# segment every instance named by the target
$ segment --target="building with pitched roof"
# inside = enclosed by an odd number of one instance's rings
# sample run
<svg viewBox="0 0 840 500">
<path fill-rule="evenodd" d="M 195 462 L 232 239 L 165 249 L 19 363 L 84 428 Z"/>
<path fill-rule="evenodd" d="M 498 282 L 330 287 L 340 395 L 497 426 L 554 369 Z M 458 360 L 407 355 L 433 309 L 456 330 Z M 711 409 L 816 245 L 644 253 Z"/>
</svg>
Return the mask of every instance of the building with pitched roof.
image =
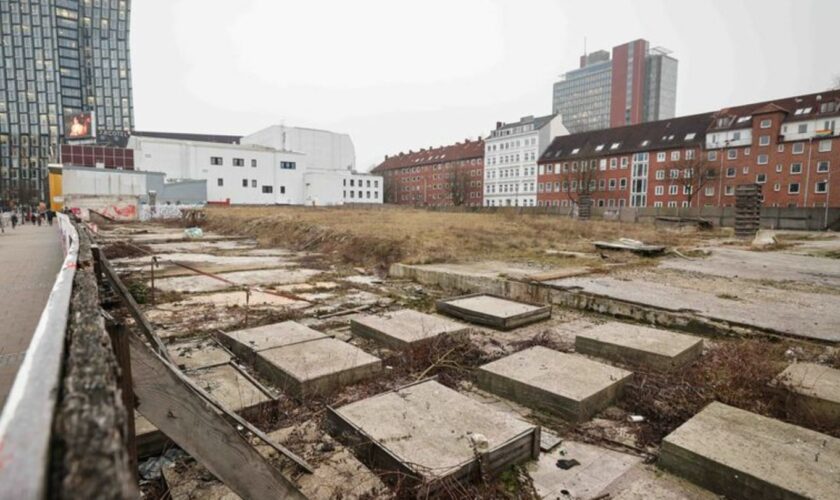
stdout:
<svg viewBox="0 0 840 500">
<path fill-rule="evenodd" d="M 384 203 L 418 206 L 481 206 L 483 201 L 484 150 L 485 142 L 480 138 L 476 140 L 469 139 L 446 146 L 425 148 L 418 151 L 401 152 L 395 155 L 386 155 L 384 161 L 370 172 L 380 175 L 384 178 Z"/>
<path fill-rule="evenodd" d="M 715 112 L 557 137 L 539 159 L 538 204 L 542 206 L 572 206 L 581 188 L 575 182 L 580 176 L 572 175 L 584 168 L 591 172 L 584 190 L 589 192 L 596 207 L 679 207 L 734 206 L 736 185 L 757 184 L 762 186 L 764 206 L 787 207 L 840 206 L 840 128 L 840 89 L 721 109 Z M 714 171 L 715 178 L 693 192 L 687 177 L 698 165 Z"/>
</svg>

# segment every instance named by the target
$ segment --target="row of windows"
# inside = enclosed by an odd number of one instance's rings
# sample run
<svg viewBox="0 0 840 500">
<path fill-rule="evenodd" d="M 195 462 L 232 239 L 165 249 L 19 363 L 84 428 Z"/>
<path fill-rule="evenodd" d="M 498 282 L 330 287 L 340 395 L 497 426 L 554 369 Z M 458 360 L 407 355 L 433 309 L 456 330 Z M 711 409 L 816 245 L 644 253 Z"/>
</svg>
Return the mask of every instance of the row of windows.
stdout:
<svg viewBox="0 0 840 500">
<path fill-rule="evenodd" d="M 379 196 L 379 192 L 375 191 L 349 190 L 343 190 L 343 197 L 346 199 L 371 199 L 378 200 Z M 347 197 L 349 192 L 349 198 Z"/>
<path fill-rule="evenodd" d="M 359 187 L 363 187 L 363 183 L 364 181 L 360 178 L 357 183 L 356 180 L 351 178 L 349 181 L 349 187 L 355 187 L 356 183 Z M 368 179 L 366 181 L 366 187 L 370 188 L 373 183 L 373 187 L 378 188 L 379 186 L 379 181 L 376 179 L 372 180 Z M 348 184 L 348 179 L 344 179 L 342 184 L 346 187 Z"/>
<path fill-rule="evenodd" d="M 224 166 L 224 161 L 223 157 L 211 156 L 210 159 L 210 165 L 217 166 Z M 292 162 L 280 161 L 280 169 L 296 169 L 296 162 Z M 241 158 L 232 158 L 232 165 L 236 167 L 245 167 L 245 159 Z M 258 163 L 256 159 L 250 159 L 250 167 L 257 167 Z"/>
<path fill-rule="evenodd" d="M 243 178 L 242 181 L 242 187 L 248 188 L 249 186 L 252 188 L 258 188 L 258 181 L 255 179 L 251 179 L 251 180 Z M 274 187 L 271 185 L 263 185 L 261 188 L 263 194 L 270 194 L 274 192 Z M 224 187 L 224 178 L 217 178 L 217 187 Z M 279 194 L 285 194 L 285 186 L 279 186 Z"/>
</svg>

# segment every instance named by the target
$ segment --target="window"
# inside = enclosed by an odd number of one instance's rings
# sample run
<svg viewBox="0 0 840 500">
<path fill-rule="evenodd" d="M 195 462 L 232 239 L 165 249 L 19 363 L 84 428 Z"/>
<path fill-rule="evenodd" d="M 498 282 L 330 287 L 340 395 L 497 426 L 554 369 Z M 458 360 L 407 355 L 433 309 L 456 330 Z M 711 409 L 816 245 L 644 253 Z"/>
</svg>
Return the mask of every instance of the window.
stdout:
<svg viewBox="0 0 840 500">
<path fill-rule="evenodd" d="M 251 186 L 252 188 L 256 188 L 257 186 L 257 180 L 251 180 Z"/>
<path fill-rule="evenodd" d="M 726 177 L 735 177 L 736 175 L 736 168 L 732 167 L 728 167 L 726 171 Z"/>
<path fill-rule="evenodd" d="M 757 164 L 761 165 L 765 165 L 769 163 L 769 158 L 767 154 L 759 154 L 757 158 Z"/>
<path fill-rule="evenodd" d="M 678 186 L 674 185 L 670 185 L 669 188 L 669 194 L 672 195 L 677 195 L 678 193 Z"/>
<path fill-rule="evenodd" d="M 766 183 L 766 174 L 757 174 L 756 179 L 756 183 L 758 184 L 762 184 Z"/>
<path fill-rule="evenodd" d="M 817 165 L 817 172 L 820 173 L 825 173 L 829 171 L 829 162 L 827 161 L 819 161 Z"/>
<path fill-rule="evenodd" d="M 808 125 L 806 124 L 799 124 L 798 126 L 798 130 L 797 130 L 799 134 L 804 134 L 808 132 Z"/>
<path fill-rule="evenodd" d="M 817 181 L 815 185 L 815 193 L 819 193 L 823 194 L 827 192 L 827 181 Z"/>
<path fill-rule="evenodd" d="M 270 194 L 273 193 L 273 186 L 267 185 L 263 185 L 262 188 L 262 193 L 266 194 Z"/>
<path fill-rule="evenodd" d="M 609 190 L 612 191 L 616 189 L 616 179 L 610 179 L 609 182 Z M 574 185 L 574 180 L 573 182 L 573 187 Z"/>
<path fill-rule="evenodd" d="M 671 179 L 675 179 L 679 178 L 679 169 L 671 169 L 670 172 L 670 177 Z"/>
<path fill-rule="evenodd" d="M 663 206 L 663 202 L 659 201 L 655 201 L 653 205 L 655 209 L 656 208 L 661 208 Z"/>
<path fill-rule="evenodd" d="M 763 135 L 759 137 L 759 146 L 768 146 L 770 143 L 770 136 L 766 135 Z"/>
<path fill-rule="evenodd" d="M 223 165 L 223 158 L 221 157 L 211 157 L 210 160 L 211 165 Z"/>
<path fill-rule="evenodd" d="M 779 192 L 781 188 L 781 184 L 779 183 L 775 183 L 774 186 L 774 191 Z"/>
<path fill-rule="evenodd" d="M 794 143 L 792 147 L 792 150 L 793 154 L 802 154 L 804 151 L 804 143 L 799 142 L 801 143 Z"/>
<path fill-rule="evenodd" d="M 708 160 L 711 161 L 716 161 L 717 159 L 717 152 L 715 151 L 709 151 L 707 155 Z"/>
<path fill-rule="evenodd" d="M 622 157 L 621 160 L 621 169 L 625 169 L 628 168 L 629 162 L 627 157 Z"/>
<path fill-rule="evenodd" d="M 242 187 L 248 187 L 248 179 L 242 179 Z"/>
<path fill-rule="evenodd" d="M 671 160 L 674 161 L 678 161 L 680 158 L 680 152 L 678 151 L 672 151 L 671 154 Z"/>
<path fill-rule="evenodd" d="M 657 154 L 657 162 L 662 162 L 666 160 L 666 153 L 664 152 L 660 152 L 658 153 Z"/>
<path fill-rule="evenodd" d="M 693 160 L 695 157 L 695 151 L 693 150 L 686 150 L 685 153 L 685 158 L 688 160 Z"/>
<path fill-rule="evenodd" d="M 255 159 L 251 159 L 251 167 L 257 167 L 257 160 Z"/>
<path fill-rule="evenodd" d="M 619 189 L 622 190 L 626 190 L 627 186 L 627 179 L 625 178 L 621 178 L 619 182 Z"/>
<path fill-rule="evenodd" d="M 793 174 L 800 174 L 802 171 L 802 164 L 800 163 L 792 163 L 790 169 L 790 173 Z"/>
<path fill-rule="evenodd" d="M 612 169 L 616 169 L 617 167 L 617 159 L 615 158 L 611 158 L 610 160 L 610 164 L 609 168 Z"/>
<path fill-rule="evenodd" d="M 280 163 L 280 168 L 283 169 L 293 170 L 296 169 L 296 162 L 282 161 Z M 351 187 L 353 181 L 351 179 Z"/>
<path fill-rule="evenodd" d="M 655 194 L 658 196 L 660 196 L 664 194 L 664 187 L 662 186 L 656 186 L 655 189 Z"/>
<path fill-rule="evenodd" d="M 240 167 L 244 166 L 244 159 L 242 158 L 233 158 L 232 162 L 233 164 L 233 166 Z"/>
<path fill-rule="evenodd" d="M 791 194 L 798 194 L 800 191 L 800 187 L 799 183 L 790 183 L 788 189 L 788 193 Z"/>
<path fill-rule="evenodd" d="M 760 124 L 760 128 L 765 129 L 770 128 L 772 125 L 772 120 L 768 119 L 763 119 L 765 120 L 761 120 Z"/>
<path fill-rule="evenodd" d="M 737 150 L 733 149 L 731 149 L 727 151 L 727 155 L 728 159 L 732 160 L 737 159 Z"/>
<path fill-rule="evenodd" d="M 285 191 L 285 186 L 281 186 L 280 185 L 279 190 L 281 194 L 285 194 L 286 190 Z M 352 196 L 352 191 L 351 194 Z"/>
<path fill-rule="evenodd" d="M 726 187 L 725 185 L 725 190 L 724 194 L 727 196 L 733 196 L 734 194 L 734 186 L 728 185 Z"/>
<path fill-rule="evenodd" d="M 221 187 L 224 186 L 224 179 L 222 178 L 217 178 L 217 186 Z"/>
<path fill-rule="evenodd" d="M 781 173 L 783 170 L 783 165 L 781 164 L 777 164 L 775 168 L 775 170 L 777 173 Z"/>
<path fill-rule="evenodd" d="M 821 152 L 830 152 L 832 149 L 832 144 L 830 140 L 821 140 L 819 143 L 818 147 L 818 151 Z"/>
<path fill-rule="evenodd" d="M 664 180 L 665 176 L 665 170 L 663 169 L 659 169 L 658 171 L 657 169 L 655 176 L 657 180 Z"/>
<path fill-rule="evenodd" d="M 705 188 L 705 195 L 708 196 L 714 196 L 715 190 L 716 189 L 712 186 L 709 186 Z"/>
<path fill-rule="evenodd" d="M 778 144 L 777 147 L 777 152 L 782 153 L 784 152 L 785 148 L 784 144 Z"/>
<path fill-rule="evenodd" d="M 605 171 L 607 168 L 607 160 L 605 159 L 601 159 L 599 162 L 599 168 L 601 171 Z"/>
</svg>

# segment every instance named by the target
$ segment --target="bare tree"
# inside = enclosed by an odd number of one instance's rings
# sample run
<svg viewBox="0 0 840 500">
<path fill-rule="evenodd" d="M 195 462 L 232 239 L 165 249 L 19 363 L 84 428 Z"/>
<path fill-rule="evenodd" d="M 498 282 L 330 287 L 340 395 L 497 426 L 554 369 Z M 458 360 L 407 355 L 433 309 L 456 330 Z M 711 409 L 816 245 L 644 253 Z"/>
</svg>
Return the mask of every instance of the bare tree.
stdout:
<svg viewBox="0 0 840 500">
<path fill-rule="evenodd" d="M 718 170 L 702 157 L 686 159 L 674 164 L 673 168 L 678 170 L 678 178 L 671 180 L 678 184 L 681 188 L 687 207 L 691 207 L 693 199 L 711 182 L 717 179 Z"/>
<path fill-rule="evenodd" d="M 447 177 L 447 184 L 449 189 L 449 193 L 452 205 L 457 206 L 461 206 L 467 204 L 469 195 L 469 183 L 470 185 L 469 172 L 465 169 L 452 166 Z"/>
<path fill-rule="evenodd" d="M 591 197 L 592 193 L 596 190 L 598 181 L 601 176 L 597 160 L 583 160 L 579 162 L 572 162 L 568 167 L 568 169 L 561 172 L 561 181 L 563 184 L 563 190 L 574 206 L 578 207 L 579 215 L 582 211 L 587 214 L 592 202 Z"/>
</svg>

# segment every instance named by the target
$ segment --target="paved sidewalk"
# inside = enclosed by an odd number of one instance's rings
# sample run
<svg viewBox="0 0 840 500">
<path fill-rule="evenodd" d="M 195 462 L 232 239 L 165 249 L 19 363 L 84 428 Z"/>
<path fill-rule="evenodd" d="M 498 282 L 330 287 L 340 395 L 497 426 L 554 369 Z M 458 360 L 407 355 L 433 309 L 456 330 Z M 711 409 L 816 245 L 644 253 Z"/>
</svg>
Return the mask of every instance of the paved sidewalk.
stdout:
<svg viewBox="0 0 840 500">
<path fill-rule="evenodd" d="M 6 233 L 0 234 L 0 408 L 2 408 L 38 322 L 62 263 L 63 256 L 57 224 L 37 226 L 29 224 L 13 230 L 8 226 L 4 227 Z"/>
</svg>

